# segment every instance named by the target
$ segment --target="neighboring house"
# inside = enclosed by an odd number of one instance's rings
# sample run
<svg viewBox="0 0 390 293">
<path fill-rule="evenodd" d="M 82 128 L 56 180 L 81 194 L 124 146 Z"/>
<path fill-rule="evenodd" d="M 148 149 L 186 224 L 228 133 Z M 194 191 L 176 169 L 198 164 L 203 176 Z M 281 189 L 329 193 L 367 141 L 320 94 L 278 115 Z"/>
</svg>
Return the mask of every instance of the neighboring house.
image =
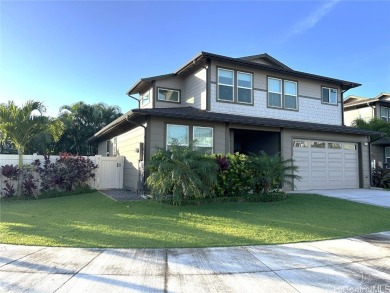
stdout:
<svg viewBox="0 0 390 293">
<path fill-rule="evenodd" d="M 344 101 L 344 121 L 346 126 L 351 126 L 354 120 L 361 118 L 368 121 L 375 117 L 390 122 L 390 93 L 382 93 L 374 98 L 366 98 L 355 96 L 348 96 Z M 372 142 L 371 147 L 371 163 L 373 168 L 378 163 L 382 167 L 390 168 L 390 138 L 384 137 Z"/>
<path fill-rule="evenodd" d="M 270 154 L 280 153 L 285 159 L 294 158 L 302 180 L 295 182 L 297 190 L 337 188 L 349 188 L 370 187 L 370 173 L 368 143 L 370 131 L 343 126 L 343 92 L 360 85 L 356 83 L 297 71 L 290 68 L 267 54 L 235 58 L 201 52 L 173 73 L 141 79 L 128 90 L 128 96 L 139 95 L 139 108 L 131 110 L 96 133 L 90 140 L 98 143 L 98 152 L 102 155 L 125 155 L 124 180 L 125 189 L 139 190 L 141 186 L 143 162 L 147 162 L 157 148 L 169 148 L 172 139 L 176 139 L 183 145 L 188 145 L 191 140 L 196 139 L 199 146 L 211 153 L 222 153 L 237 152 L 246 153 L 264 151 Z"/>
</svg>

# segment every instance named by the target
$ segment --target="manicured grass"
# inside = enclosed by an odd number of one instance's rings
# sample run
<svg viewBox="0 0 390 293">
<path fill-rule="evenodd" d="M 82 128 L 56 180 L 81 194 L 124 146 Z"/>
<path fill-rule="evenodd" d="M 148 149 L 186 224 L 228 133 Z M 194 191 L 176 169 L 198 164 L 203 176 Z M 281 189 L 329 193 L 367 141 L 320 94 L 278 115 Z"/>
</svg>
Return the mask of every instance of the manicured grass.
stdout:
<svg viewBox="0 0 390 293">
<path fill-rule="evenodd" d="M 196 247 L 271 244 L 329 239 L 390 230 L 390 209 L 382 208 L 314 195 L 289 195 L 288 200 L 276 203 L 222 203 L 199 206 L 186 206 L 176 207 L 149 201 L 141 201 L 115 202 L 99 193 L 90 193 L 57 198 L 37 200 L 1 202 L 0 242 L 16 244 L 58 246 L 93 247 L 126 247 L 130 248 L 151 247 Z"/>
</svg>

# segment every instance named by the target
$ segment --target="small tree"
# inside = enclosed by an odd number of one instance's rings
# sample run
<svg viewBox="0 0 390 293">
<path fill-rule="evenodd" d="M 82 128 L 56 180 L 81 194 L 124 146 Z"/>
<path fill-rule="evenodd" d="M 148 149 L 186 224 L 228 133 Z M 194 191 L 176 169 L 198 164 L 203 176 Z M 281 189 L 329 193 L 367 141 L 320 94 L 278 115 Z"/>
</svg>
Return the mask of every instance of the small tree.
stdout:
<svg viewBox="0 0 390 293">
<path fill-rule="evenodd" d="M 147 180 L 147 184 L 151 191 L 152 195 L 156 198 L 161 199 L 165 196 L 169 195 L 173 195 L 172 202 L 178 205 L 183 199 L 204 198 L 212 195 L 213 189 L 217 183 L 217 178 L 218 166 L 214 158 L 207 156 L 200 152 L 193 149 L 192 143 L 190 146 L 180 146 L 174 143 L 169 150 L 159 149 L 152 157 L 147 167 L 150 173 Z"/>
<path fill-rule="evenodd" d="M 284 160 L 279 154 L 276 154 L 271 156 L 262 151 L 258 154 L 251 154 L 249 157 L 249 167 L 252 173 L 252 188 L 255 193 L 269 193 L 273 189 L 281 188 L 282 184 L 287 184 L 294 187 L 294 180 L 300 180 L 301 177 L 294 173 L 297 171 L 298 167 L 294 165 L 293 159 L 288 159 Z"/>
<path fill-rule="evenodd" d="M 0 131 L 4 133 L 7 138 L 12 142 L 18 151 L 19 159 L 19 169 L 23 170 L 23 154 L 27 145 L 33 138 L 42 133 L 52 133 L 54 137 L 58 140 L 62 132 L 63 131 L 57 129 L 63 123 L 53 122 L 55 120 L 41 115 L 45 112 L 45 108 L 41 102 L 33 101 L 29 100 L 22 107 L 16 106 L 13 101 L 9 101 L 8 104 L 4 104 L 0 105 Z M 22 192 L 22 180 L 23 172 L 19 172 L 18 196 L 20 196 Z"/>
</svg>

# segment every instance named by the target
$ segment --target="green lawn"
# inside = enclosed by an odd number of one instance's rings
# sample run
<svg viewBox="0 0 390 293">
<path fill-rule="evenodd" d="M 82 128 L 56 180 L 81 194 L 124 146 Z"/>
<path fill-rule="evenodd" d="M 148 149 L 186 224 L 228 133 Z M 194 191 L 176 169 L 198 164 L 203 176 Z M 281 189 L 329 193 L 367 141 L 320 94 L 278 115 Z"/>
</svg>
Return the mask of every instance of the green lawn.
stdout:
<svg viewBox="0 0 390 293">
<path fill-rule="evenodd" d="M 57 246 L 92 247 L 125 247 L 129 248 L 152 247 L 197 247 L 287 243 L 335 238 L 390 230 L 390 209 L 382 208 L 314 195 L 289 195 L 288 200 L 276 203 L 222 203 L 199 206 L 184 206 L 178 207 L 165 205 L 150 201 L 115 202 L 99 193 L 92 193 L 50 199 L 19 201 L 1 201 L 0 243 Z"/>
</svg>

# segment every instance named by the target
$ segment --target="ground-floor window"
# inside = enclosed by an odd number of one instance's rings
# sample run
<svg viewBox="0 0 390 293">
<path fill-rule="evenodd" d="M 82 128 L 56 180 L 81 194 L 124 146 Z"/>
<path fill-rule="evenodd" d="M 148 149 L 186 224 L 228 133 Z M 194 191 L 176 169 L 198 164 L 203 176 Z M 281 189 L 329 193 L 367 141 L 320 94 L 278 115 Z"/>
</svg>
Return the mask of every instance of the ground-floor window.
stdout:
<svg viewBox="0 0 390 293">
<path fill-rule="evenodd" d="M 167 149 L 174 144 L 182 146 L 188 146 L 190 140 L 194 141 L 195 147 L 200 150 L 204 152 L 209 154 L 213 153 L 213 127 L 193 126 L 185 125 L 167 124 L 166 150 Z"/>
</svg>

